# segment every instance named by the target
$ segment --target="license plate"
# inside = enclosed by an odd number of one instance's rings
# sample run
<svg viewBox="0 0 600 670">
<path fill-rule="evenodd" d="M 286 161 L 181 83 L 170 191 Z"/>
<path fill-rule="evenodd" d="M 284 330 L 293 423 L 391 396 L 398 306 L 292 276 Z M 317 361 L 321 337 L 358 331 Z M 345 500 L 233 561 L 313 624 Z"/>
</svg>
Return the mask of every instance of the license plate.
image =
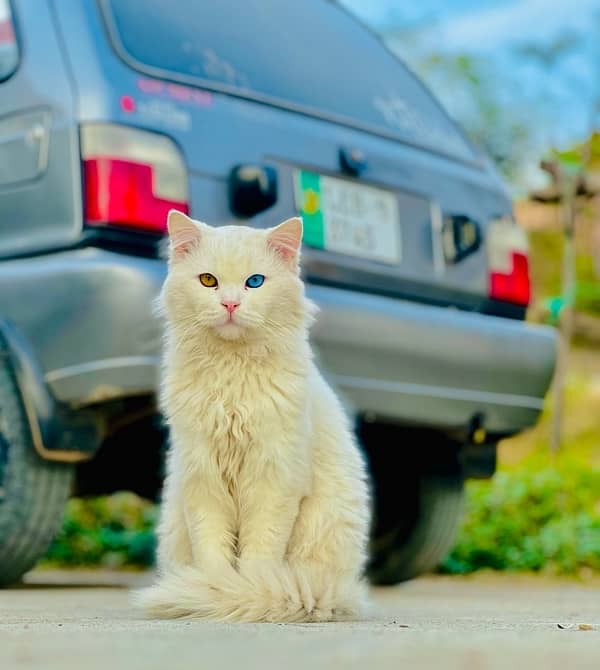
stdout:
<svg viewBox="0 0 600 670">
<path fill-rule="evenodd" d="M 304 243 L 309 246 L 367 259 L 388 263 L 399 263 L 401 256 L 401 240 L 398 204 L 395 194 L 387 190 L 302 170 L 295 172 L 295 191 L 296 205 L 304 220 Z"/>
</svg>

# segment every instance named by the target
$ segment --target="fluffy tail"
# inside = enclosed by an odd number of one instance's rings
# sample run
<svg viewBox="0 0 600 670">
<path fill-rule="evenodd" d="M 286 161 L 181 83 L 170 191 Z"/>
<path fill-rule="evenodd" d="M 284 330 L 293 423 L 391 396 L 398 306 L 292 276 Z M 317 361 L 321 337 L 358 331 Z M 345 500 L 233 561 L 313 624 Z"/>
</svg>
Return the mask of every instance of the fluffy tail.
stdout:
<svg viewBox="0 0 600 670">
<path fill-rule="evenodd" d="M 155 586 L 136 592 L 134 602 L 150 616 L 157 618 L 188 618 L 246 622 L 309 622 L 356 619 L 360 614 L 365 600 L 366 587 L 354 577 L 341 575 L 318 566 L 267 563 L 240 574 L 233 569 L 216 577 L 209 577 L 193 567 L 183 567 L 163 575 Z"/>
</svg>

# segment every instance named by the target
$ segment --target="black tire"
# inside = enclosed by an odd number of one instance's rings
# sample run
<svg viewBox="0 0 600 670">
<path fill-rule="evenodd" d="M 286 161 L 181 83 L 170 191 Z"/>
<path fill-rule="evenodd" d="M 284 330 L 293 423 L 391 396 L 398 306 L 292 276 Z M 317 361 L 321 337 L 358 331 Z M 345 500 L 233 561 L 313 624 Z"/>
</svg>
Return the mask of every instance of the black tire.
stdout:
<svg viewBox="0 0 600 670">
<path fill-rule="evenodd" d="M 458 445 L 441 435 L 422 430 L 404 429 L 377 424 L 371 424 L 362 427 L 361 435 L 370 465 L 373 482 L 374 516 L 371 545 L 371 555 L 367 571 L 370 582 L 380 585 L 392 585 L 434 570 L 452 549 L 463 513 L 464 493 L 464 479 L 458 455 Z"/>
<path fill-rule="evenodd" d="M 436 569 L 453 547 L 463 512 L 464 490 L 462 477 L 428 477 L 422 476 L 418 484 L 419 492 L 418 513 L 413 519 L 409 531 L 401 524 L 399 528 L 393 529 L 383 536 L 372 538 L 372 558 L 369 568 L 369 576 L 372 583 L 382 585 L 392 585 L 418 576 Z"/>
<path fill-rule="evenodd" d="M 7 358 L 0 357 L 0 587 L 18 581 L 23 574 L 33 567 L 39 558 L 44 554 L 60 525 L 65 504 L 71 489 L 73 473 L 73 466 L 45 461 L 35 452 L 21 398 L 12 369 Z"/>
</svg>

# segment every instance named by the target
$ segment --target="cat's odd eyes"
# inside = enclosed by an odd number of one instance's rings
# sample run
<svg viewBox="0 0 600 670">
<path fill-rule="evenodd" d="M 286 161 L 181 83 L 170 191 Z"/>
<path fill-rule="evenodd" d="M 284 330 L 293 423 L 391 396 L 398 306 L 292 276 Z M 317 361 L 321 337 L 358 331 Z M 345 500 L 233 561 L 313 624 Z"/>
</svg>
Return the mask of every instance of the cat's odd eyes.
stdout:
<svg viewBox="0 0 600 670">
<path fill-rule="evenodd" d="M 203 273 L 199 275 L 200 284 L 208 288 L 214 288 L 218 287 L 218 281 L 216 277 L 209 273 Z M 246 279 L 245 286 L 248 288 L 258 288 L 264 284 L 265 276 L 261 274 L 254 274 Z"/>
</svg>

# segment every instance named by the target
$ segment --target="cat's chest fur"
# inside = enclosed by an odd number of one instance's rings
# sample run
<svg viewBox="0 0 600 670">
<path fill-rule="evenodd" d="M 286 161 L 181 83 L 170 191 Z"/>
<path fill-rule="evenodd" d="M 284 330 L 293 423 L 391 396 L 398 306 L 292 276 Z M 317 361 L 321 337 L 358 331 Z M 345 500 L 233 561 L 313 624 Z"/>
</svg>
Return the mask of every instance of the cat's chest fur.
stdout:
<svg viewBox="0 0 600 670">
<path fill-rule="evenodd" d="M 186 442 L 195 449 L 200 449 L 228 477 L 236 477 L 247 458 L 259 458 L 266 460 L 277 457 L 277 450 L 300 430 L 306 410 L 307 388 L 307 359 L 275 356 L 255 359 L 241 355 L 227 355 L 219 357 L 200 357 L 192 363 L 181 361 L 181 366 L 175 362 L 174 371 L 164 399 L 167 415 L 174 429 L 187 435 Z"/>
</svg>

